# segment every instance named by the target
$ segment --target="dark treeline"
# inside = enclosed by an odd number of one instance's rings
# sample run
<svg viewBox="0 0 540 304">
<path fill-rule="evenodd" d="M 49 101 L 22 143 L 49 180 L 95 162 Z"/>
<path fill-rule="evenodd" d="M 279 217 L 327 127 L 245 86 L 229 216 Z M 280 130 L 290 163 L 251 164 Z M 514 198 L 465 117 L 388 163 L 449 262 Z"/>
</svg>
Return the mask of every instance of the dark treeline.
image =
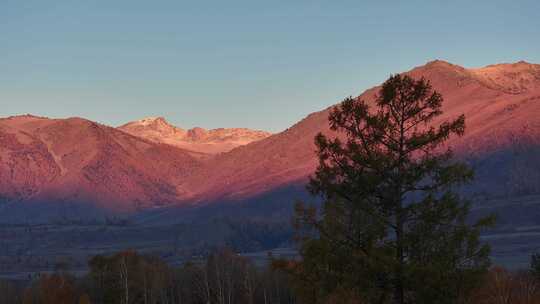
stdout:
<svg viewBox="0 0 540 304">
<path fill-rule="evenodd" d="M 267 267 L 256 267 L 253 262 L 224 248 L 211 254 L 204 260 L 186 263 L 179 267 L 172 267 L 158 257 L 138 254 L 134 251 L 125 251 L 109 256 L 96 255 L 89 262 L 89 271 L 84 277 L 76 277 L 62 267 L 51 273 L 38 275 L 33 281 L 23 283 L 19 282 L 0 281 L 0 304 L 69 304 L 76 303 L 129 304 L 133 303 L 156 304 L 160 303 L 181 304 L 215 304 L 296 303 L 289 286 L 287 277 L 282 273 Z"/>
<path fill-rule="evenodd" d="M 0 280 L 0 304 L 129 304 L 134 303 L 157 304 L 232 304 L 275 304 L 304 303 L 295 297 L 300 288 L 283 273 L 271 265 L 257 267 L 248 259 L 238 255 L 227 249 L 223 249 L 211 254 L 207 259 L 196 262 L 189 262 L 179 267 L 171 267 L 158 257 L 147 255 L 141 255 L 133 251 L 120 252 L 110 256 L 96 256 L 89 261 L 90 270 L 84 277 L 77 277 L 71 274 L 63 266 L 48 274 L 42 274 L 27 282 Z M 534 255 L 531 261 L 530 270 L 510 271 L 500 267 L 493 267 L 483 277 L 480 284 L 467 299 L 461 299 L 459 303 L 480 304 L 540 304 L 540 255 Z M 349 302 L 343 302 L 343 295 L 328 298 L 325 303 L 329 304 L 352 303 L 362 303 L 352 295 L 346 296 Z M 274 260 L 275 265 L 284 261 Z"/>
</svg>

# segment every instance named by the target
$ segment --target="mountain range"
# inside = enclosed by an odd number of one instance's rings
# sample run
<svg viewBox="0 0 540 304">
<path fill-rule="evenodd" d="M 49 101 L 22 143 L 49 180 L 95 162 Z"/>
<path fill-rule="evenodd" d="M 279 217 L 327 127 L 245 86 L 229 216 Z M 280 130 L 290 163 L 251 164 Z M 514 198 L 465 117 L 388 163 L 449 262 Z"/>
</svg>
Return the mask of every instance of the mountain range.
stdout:
<svg viewBox="0 0 540 304">
<path fill-rule="evenodd" d="M 28 115 L 0 119 L 0 222 L 13 222 L 144 214 L 143 218 L 156 221 L 175 220 L 179 210 L 214 207 L 221 212 L 233 206 L 258 206 L 291 209 L 293 198 L 305 196 L 303 186 L 317 165 L 313 136 L 320 132 L 333 136 L 326 123 L 330 108 L 311 114 L 291 127 L 277 134 L 241 128 L 208 130 L 197 128 L 187 130 L 173 126 L 161 117 L 138 120 L 115 128 L 80 118 L 52 119 Z M 438 122 L 465 114 L 467 128 L 464 136 L 450 139 L 449 144 L 457 156 L 472 165 L 476 172 L 475 182 L 463 190 L 474 199 L 478 209 L 502 198 L 533 197 L 540 194 L 540 65 L 523 62 L 491 65 L 482 68 L 468 69 L 444 61 L 436 60 L 403 73 L 416 78 L 424 77 L 444 96 L 443 111 Z M 356 97 L 373 103 L 379 87 L 373 87 Z M 528 206 L 535 205 L 539 200 L 533 199 Z M 273 215 L 264 209 L 265 216 Z"/>
</svg>

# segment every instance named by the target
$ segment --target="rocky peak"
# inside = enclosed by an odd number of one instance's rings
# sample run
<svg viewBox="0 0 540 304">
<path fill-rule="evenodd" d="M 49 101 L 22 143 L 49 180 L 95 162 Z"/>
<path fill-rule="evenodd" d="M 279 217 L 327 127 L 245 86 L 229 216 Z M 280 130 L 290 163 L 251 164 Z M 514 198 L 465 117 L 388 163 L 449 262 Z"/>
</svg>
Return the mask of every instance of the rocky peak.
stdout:
<svg viewBox="0 0 540 304">
<path fill-rule="evenodd" d="M 208 130 L 203 128 L 197 127 L 187 130 L 176 127 L 168 123 L 164 117 L 150 117 L 128 123 L 119 127 L 119 129 L 132 135 L 140 137 L 156 142 L 164 143 L 172 145 L 195 152 L 200 152 L 208 154 L 215 154 L 228 151 L 236 147 L 250 143 L 270 136 L 271 134 L 267 132 L 256 130 L 252 130 L 245 128 L 223 128 Z"/>
</svg>

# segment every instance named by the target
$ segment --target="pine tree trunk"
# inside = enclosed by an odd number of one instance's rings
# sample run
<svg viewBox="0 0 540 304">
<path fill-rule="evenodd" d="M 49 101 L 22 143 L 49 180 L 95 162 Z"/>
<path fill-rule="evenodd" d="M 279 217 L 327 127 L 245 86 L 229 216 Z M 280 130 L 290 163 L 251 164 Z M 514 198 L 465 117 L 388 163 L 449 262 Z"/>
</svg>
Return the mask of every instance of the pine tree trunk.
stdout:
<svg viewBox="0 0 540 304">
<path fill-rule="evenodd" d="M 397 249 L 396 251 L 398 266 L 396 277 L 397 275 L 396 290 L 396 302 L 400 304 L 405 304 L 404 293 L 404 247 L 403 243 L 404 225 L 405 218 L 404 217 L 402 190 L 403 186 L 403 180 L 404 170 L 403 166 L 405 161 L 405 131 L 403 115 L 401 113 L 400 126 L 399 152 L 398 165 L 398 179 L 395 191 L 395 196 L 394 196 L 396 207 L 396 245 Z"/>
</svg>

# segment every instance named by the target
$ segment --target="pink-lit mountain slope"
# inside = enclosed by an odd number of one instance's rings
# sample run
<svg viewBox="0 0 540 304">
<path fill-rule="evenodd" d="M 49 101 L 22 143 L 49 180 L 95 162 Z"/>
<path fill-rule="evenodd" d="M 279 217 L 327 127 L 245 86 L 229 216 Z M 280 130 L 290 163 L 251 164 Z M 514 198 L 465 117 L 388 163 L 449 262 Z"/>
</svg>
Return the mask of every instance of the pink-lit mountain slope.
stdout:
<svg viewBox="0 0 540 304">
<path fill-rule="evenodd" d="M 84 204 L 112 212 L 119 213 L 132 212 L 142 208 L 173 203 L 178 201 L 187 191 L 183 186 L 184 180 L 200 166 L 199 161 L 181 149 L 141 139 L 112 128 L 79 118 L 59 119 L 49 119 L 26 115 L 0 119 L 0 196 L 5 203 L 3 207 L 23 206 L 30 209 L 44 204 L 69 207 Z"/>
</svg>

